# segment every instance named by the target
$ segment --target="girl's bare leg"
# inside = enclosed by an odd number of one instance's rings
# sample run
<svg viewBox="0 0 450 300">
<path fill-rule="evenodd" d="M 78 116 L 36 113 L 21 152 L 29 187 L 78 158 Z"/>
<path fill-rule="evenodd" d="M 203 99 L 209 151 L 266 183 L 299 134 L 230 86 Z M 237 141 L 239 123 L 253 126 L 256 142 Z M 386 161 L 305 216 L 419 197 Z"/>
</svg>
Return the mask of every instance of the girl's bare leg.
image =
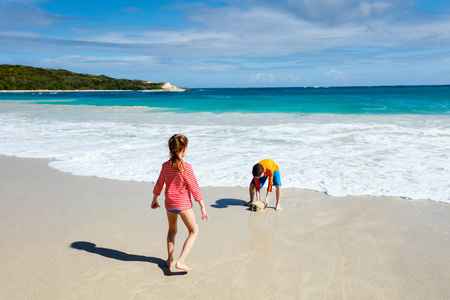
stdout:
<svg viewBox="0 0 450 300">
<path fill-rule="evenodd" d="M 167 238 L 167 242 L 168 258 L 166 262 L 166 266 L 170 268 L 174 259 L 173 256 L 174 247 L 175 241 L 175 237 L 177 233 L 177 221 L 178 215 L 167 211 L 167 215 L 169 226 L 169 228 Z"/>
<path fill-rule="evenodd" d="M 189 232 L 188 238 L 187 238 L 183 247 L 182 252 L 178 261 L 175 266 L 178 269 L 189 271 L 191 270 L 184 262 L 186 258 L 190 252 L 194 244 L 199 233 L 198 227 L 193 209 L 183 210 L 185 211 L 180 212 L 180 216 L 187 228 Z"/>
</svg>

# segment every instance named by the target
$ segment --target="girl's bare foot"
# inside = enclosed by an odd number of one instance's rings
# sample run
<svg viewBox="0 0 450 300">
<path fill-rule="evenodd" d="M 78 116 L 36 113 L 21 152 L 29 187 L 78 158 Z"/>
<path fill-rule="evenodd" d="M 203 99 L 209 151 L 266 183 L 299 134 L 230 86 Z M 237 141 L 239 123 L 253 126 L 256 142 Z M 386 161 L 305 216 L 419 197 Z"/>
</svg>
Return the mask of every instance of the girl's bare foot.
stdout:
<svg viewBox="0 0 450 300">
<path fill-rule="evenodd" d="M 279 206 L 277 206 L 276 209 L 276 211 L 279 211 L 284 210 Z"/>
<path fill-rule="evenodd" d="M 168 258 L 170 259 L 166 260 L 166 264 L 168 268 L 170 268 L 174 259 L 172 258 Z"/>
<path fill-rule="evenodd" d="M 181 270 L 188 271 L 193 270 L 190 268 L 186 265 L 185 264 L 178 261 L 175 266 L 176 268 Z"/>
</svg>

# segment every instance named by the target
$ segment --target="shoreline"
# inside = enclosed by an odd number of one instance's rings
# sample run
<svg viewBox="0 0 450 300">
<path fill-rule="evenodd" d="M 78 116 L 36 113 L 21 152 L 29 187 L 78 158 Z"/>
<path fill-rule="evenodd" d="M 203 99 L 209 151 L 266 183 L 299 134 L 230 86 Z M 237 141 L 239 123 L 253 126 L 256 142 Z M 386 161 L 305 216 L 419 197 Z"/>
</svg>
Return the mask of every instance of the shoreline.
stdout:
<svg viewBox="0 0 450 300">
<path fill-rule="evenodd" d="M 165 267 L 167 223 L 164 209 L 150 210 L 153 184 L 73 175 L 49 167 L 50 158 L 22 158 L 0 155 L 0 199 L 2 207 L 0 211 L 0 262 L 3 271 L 0 275 L 0 299 L 89 299 L 208 298 L 217 297 L 221 298 L 356 299 L 447 299 L 450 294 L 450 254 L 450 206 L 440 202 L 389 197 L 363 196 L 331 197 L 319 192 L 289 188 L 283 189 L 281 204 L 284 210 L 278 213 L 274 211 L 275 195 L 271 194 L 269 208 L 262 212 L 251 212 L 243 204 L 248 199 L 248 189 L 238 188 L 201 187 L 210 221 L 201 221 L 198 205 L 193 204 L 201 234 L 186 262 L 194 270 L 187 274 Z M 178 256 L 187 233 L 180 222 L 174 256 Z"/>
<path fill-rule="evenodd" d="M 311 189 L 290 187 L 283 187 L 283 190 L 287 189 L 291 189 L 308 192 L 319 193 L 326 197 L 333 197 L 337 198 L 348 197 L 375 197 L 390 198 L 407 200 L 416 201 L 429 201 L 437 203 L 446 205 L 450 205 L 450 203 L 443 201 L 424 198 L 413 198 L 405 196 L 376 195 L 374 194 L 348 195 L 341 196 L 331 195 L 326 192 Z M 73 176 L 91 177 L 96 178 L 124 182 L 135 182 L 149 184 L 154 184 L 150 181 L 138 180 L 131 180 L 112 178 L 98 176 L 94 175 L 90 175 L 74 174 L 68 171 L 63 171 L 51 166 L 48 163 L 48 167 L 58 172 L 66 173 Z M 0 158 L 3 157 L 8 157 L 22 159 L 34 159 L 38 160 L 45 159 L 45 160 L 50 159 L 49 163 L 56 161 L 61 161 L 53 157 L 26 157 L 11 155 L 0 154 Z M 248 186 L 212 186 L 208 185 L 206 186 L 201 186 L 201 188 L 218 188 L 216 189 L 241 188 L 248 189 Z M 274 197 L 274 194 L 271 196 Z"/>
</svg>

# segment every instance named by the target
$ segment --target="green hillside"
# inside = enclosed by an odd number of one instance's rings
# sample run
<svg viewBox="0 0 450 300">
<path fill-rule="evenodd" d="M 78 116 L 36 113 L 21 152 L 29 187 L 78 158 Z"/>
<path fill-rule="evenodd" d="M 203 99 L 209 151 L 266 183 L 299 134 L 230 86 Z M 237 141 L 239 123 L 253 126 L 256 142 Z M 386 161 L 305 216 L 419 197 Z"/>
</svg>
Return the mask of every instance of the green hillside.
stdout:
<svg viewBox="0 0 450 300">
<path fill-rule="evenodd" d="M 65 70 L 61 70 L 39 68 L 17 65 L 0 65 L 0 90 L 157 90 L 162 89 L 162 83 L 148 83 L 141 80 L 116 79 L 103 75 L 97 76 L 93 75 L 76 73 Z"/>
</svg>

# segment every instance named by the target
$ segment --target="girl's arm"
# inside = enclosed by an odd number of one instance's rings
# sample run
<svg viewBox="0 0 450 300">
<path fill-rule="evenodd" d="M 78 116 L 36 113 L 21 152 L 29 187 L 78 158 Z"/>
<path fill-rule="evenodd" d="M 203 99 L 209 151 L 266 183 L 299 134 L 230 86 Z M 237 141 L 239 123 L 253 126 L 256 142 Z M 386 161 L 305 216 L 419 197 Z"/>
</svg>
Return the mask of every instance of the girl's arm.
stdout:
<svg viewBox="0 0 450 300">
<path fill-rule="evenodd" d="M 160 207 L 160 206 L 157 200 L 158 196 L 159 195 L 154 194 L 153 196 L 153 200 L 151 206 L 152 209 L 155 209 Z"/>
<path fill-rule="evenodd" d="M 201 201 L 196 201 L 199 203 L 202 215 L 201 219 L 203 220 L 205 217 L 207 221 L 208 219 L 209 221 L 208 213 L 207 215 L 206 209 L 204 205 L 204 204 L 203 200 L 199 200 Z"/>
<path fill-rule="evenodd" d="M 185 166 L 185 171 L 183 175 L 190 192 L 193 196 L 196 201 L 200 201 L 203 198 L 195 175 L 193 171 L 192 166 L 186 163 Z"/>
<path fill-rule="evenodd" d="M 165 183 L 165 177 L 164 164 L 163 164 L 157 181 L 155 184 L 153 191 L 153 200 L 151 206 L 152 209 L 156 209 L 156 208 L 160 207 L 160 206 L 157 200 L 158 196 L 160 195 L 162 190 Z"/>
<path fill-rule="evenodd" d="M 202 215 L 202 221 L 205 217 L 208 221 L 210 219 L 209 218 L 204 204 L 202 195 L 196 178 L 191 166 L 189 164 L 185 164 L 185 172 L 184 177 L 187 184 L 190 192 L 194 197 L 195 201 L 199 203 L 201 209 Z"/>
<path fill-rule="evenodd" d="M 161 168 L 161 170 L 158 179 L 154 185 L 153 194 L 158 196 L 160 195 L 162 190 L 165 183 L 165 177 L 166 173 L 165 164 L 163 164 Z"/>
</svg>

